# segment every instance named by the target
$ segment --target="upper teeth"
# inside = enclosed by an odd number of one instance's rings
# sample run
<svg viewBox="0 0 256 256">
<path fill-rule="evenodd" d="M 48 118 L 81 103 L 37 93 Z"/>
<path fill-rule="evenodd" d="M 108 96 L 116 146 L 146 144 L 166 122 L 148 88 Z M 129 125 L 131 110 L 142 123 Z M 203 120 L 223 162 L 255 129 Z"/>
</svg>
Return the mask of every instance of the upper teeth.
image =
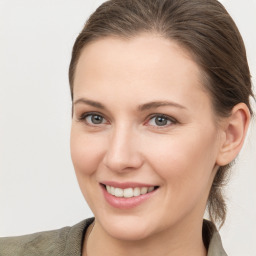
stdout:
<svg viewBox="0 0 256 256">
<path fill-rule="evenodd" d="M 109 194 L 113 195 L 117 197 L 123 197 L 127 198 L 134 197 L 145 194 L 154 190 L 154 186 L 148 187 L 143 187 L 139 188 L 139 187 L 132 188 L 128 188 L 124 189 L 112 187 L 113 186 L 106 185 L 106 188 Z"/>
</svg>

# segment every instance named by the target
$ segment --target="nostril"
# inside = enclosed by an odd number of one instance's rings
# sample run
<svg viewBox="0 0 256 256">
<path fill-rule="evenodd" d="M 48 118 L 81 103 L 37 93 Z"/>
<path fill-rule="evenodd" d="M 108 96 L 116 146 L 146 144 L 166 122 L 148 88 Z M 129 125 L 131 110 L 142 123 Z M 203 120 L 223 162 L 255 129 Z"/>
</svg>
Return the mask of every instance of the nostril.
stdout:
<svg viewBox="0 0 256 256">
<path fill-rule="evenodd" d="M 143 164 L 143 158 L 141 154 L 135 150 L 128 147 L 127 143 L 122 143 L 122 145 L 119 144 L 121 143 L 116 143 L 118 144 L 113 146 L 113 145 L 109 147 L 103 159 L 103 164 L 110 170 L 116 172 L 125 172 L 129 171 L 138 170 Z"/>
</svg>

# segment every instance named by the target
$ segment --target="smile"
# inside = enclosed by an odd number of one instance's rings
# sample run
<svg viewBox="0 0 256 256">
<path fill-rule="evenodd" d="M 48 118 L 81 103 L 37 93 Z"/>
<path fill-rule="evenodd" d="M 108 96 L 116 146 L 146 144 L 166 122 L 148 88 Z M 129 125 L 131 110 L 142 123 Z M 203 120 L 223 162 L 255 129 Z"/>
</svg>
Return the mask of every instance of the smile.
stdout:
<svg viewBox="0 0 256 256">
<path fill-rule="evenodd" d="M 154 186 L 146 187 L 125 188 L 125 189 L 120 188 L 107 185 L 106 184 L 106 189 L 108 193 L 116 197 L 122 197 L 126 198 L 137 197 L 141 195 L 143 195 L 152 192 L 155 188 Z"/>
<path fill-rule="evenodd" d="M 111 182 L 103 182 L 105 183 L 100 183 L 103 194 L 105 199 L 108 203 L 110 205 L 115 208 L 124 209 L 130 209 L 138 206 L 142 204 L 151 198 L 153 198 L 156 193 L 159 189 L 159 186 L 154 186 L 147 184 L 136 183 L 130 182 L 125 183 Z"/>
</svg>

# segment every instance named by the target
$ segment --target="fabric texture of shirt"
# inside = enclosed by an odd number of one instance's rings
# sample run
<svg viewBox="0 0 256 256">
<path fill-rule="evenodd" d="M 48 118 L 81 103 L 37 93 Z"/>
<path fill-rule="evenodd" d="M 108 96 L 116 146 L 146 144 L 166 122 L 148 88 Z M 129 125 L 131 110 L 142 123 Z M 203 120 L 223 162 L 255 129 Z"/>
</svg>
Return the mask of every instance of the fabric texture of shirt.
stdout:
<svg viewBox="0 0 256 256">
<path fill-rule="evenodd" d="M 0 256 L 81 256 L 84 238 L 86 231 L 89 226 L 94 220 L 94 218 L 89 218 L 71 227 L 65 227 L 57 230 L 47 231 L 37 233 L 23 236 L 0 238 Z M 214 225 L 211 222 L 204 220 L 203 231 L 203 238 L 205 245 L 208 249 L 208 253 L 207 256 L 227 256 L 223 248 L 220 236 Z"/>
</svg>

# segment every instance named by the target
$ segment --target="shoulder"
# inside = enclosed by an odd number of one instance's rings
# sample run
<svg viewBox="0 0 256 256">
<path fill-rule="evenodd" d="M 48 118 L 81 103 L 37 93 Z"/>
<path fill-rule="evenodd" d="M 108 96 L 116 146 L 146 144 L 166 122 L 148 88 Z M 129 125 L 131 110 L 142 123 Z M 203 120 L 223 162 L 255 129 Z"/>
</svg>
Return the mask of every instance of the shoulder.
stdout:
<svg viewBox="0 0 256 256">
<path fill-rule="evenodd" d="M 65 242 L 68 234 L 70 230 L 70 227 L 67 227 L 57 230 L 43 232 L 22 236 L 3 238 L 0 239 L 0 256 L 19 255 L 46 255 L 47 252 L 51 252 L 55 255 L 60 255 L 63 251 Z"/>
<path fill-rule="evenodd" d="M 0 256 L 13 256 L 17 255 L 24 256 L 37 256 L 55 255 L 53 256 L 64 255 L 71 255 L 73 256 L 80 255 L 82 244 L 83 237 L 85 232 L 87 228 L 93 220 L 93 218 L 90 218 L 79 223 L 71 227 L 65 227 L 57 230 L 47 231 L 37 233 L 28 235 L 14 237 L 0 238 Z"/>
</svg>

